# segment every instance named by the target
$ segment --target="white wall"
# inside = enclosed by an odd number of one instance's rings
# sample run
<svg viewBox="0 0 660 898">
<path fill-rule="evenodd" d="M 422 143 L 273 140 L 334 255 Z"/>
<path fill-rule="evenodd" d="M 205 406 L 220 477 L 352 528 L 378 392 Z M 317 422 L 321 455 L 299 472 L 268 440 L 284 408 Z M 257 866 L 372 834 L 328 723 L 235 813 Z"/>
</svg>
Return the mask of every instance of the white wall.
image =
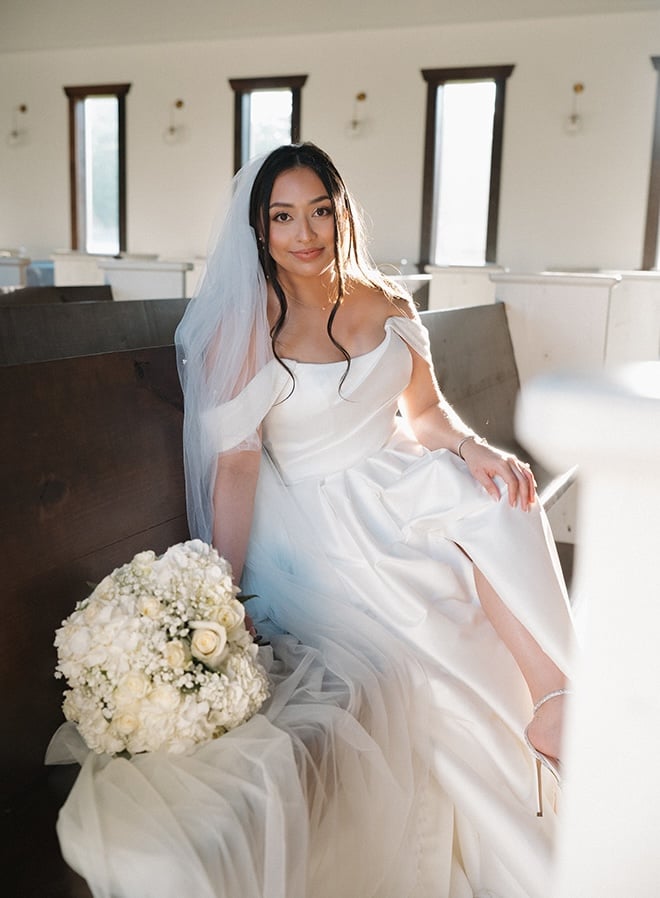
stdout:
<svg viewBox="0 0 660 898">
<path fill-rule="evenodd" d="M 0 127 L 9 131 L 12 107 L 26 102 L 29 143 L 23 147 L 10 147 L 0 139 L 0 246 L 23 246 L 34 259 L 69 246 L 67 101 L 61 86 L 126 81 L 133 83 L 127 101 L 128 251 L 177 257 L 203 254 L 212 217 L 232 171 L 233 97 L 227 78 L 283 74 L 308 74 L 302 105 L 303 138 L 314 140 L 330 152 L 374 222 L 372 252 L 380 261 L 418 258 L 426 88 L 421 68 L 481 64 L 516 64 L 508 85 L 498 262 L 510 269 L 528 271 L 551 266 L 637 269 L 641 261 L 656 84 L 650 56 L 660 54 L 660 13 L 625 14 L 402 30 L 0 55 Z M 182 145 L 168 146 L 161 139 L 173 99 L 183 98 L 188 137 Z M 569 113 L 574 82 L 583 81 L 584 131 L 573 138 L 563 133 L 562 118 Z M 365 91 L 369 128 L 361 138 L 349 138 L 345 131 L 357 91 Z"/>
</svg>

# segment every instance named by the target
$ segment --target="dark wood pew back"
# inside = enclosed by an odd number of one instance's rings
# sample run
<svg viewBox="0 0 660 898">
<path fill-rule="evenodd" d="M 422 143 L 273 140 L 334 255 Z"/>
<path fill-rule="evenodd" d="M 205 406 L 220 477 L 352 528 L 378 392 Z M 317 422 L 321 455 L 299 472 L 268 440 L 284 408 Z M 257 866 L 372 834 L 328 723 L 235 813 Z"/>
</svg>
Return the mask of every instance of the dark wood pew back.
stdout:
<svg viewBox="0 0 660 898">
<path fill-rule="evenodd" d="M 186 536 L 181 438 L 182 402 L 172 346 L 5 367 L 0 369 L 1 437 L 3 449 L 2 482 L 3 510 L 0 537 L 4 555 L 3 576 L 4 625 L 0 630 L 0 680 L 3 685 L 3 721 L 7 731 L 19 738 L 0 741 L 0 792 L 21 790 L 41 772 L 46 743 L 60 720 L 60 686 L 53 678 L 55 655 L 52 645 L 54 630 L 96 581 L 143 549 L 163 550 Z"/>
<path fill-rule="evenodd" d="M 176 326 L 183 315 L 188 299 L 165 299 L 123 302 L 94 302 L 42 305 L 15 306 L 0 308 L 0 365 L 7 365 L 79 356 L 125 349 L 172 345 Z"/>
<path fill-rule="evenodd" d="M 51 286 L 52 285 L 22 287 L 0 292 L 0 306 L 56 304 L 98 301 L 113 301 L 113 295 L 111 285 L 97 285 Z"/>
</svg>

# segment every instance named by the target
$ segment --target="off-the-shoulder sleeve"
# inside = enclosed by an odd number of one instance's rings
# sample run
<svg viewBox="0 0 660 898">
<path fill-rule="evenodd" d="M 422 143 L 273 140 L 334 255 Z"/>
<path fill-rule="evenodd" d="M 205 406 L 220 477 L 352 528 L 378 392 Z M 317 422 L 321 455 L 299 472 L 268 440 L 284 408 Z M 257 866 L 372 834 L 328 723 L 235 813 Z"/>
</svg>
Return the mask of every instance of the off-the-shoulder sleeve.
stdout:
<svg viewBox="0 0 660 898">
<path fill-rule="evenodd" d="M 287 371 L 273 359 L 265 365 L 236 397 L 203 413 L 202 424 L 208 442 L 213 451 L 217 453 L 229 451 L 247 440 L 256 432 L 269 410 L 276 402 L 289 379 Z"/>
<path fill-rule="evenodd" d="M 390 328 L 395 332 L 416 352 L 430 364 L 432 364 L 429 335 L 427 330 L 421 322 L 418 317 L 412 318 L 401 316 L 393 316 L 386 319 L 385 326 Z"/>
</svg>

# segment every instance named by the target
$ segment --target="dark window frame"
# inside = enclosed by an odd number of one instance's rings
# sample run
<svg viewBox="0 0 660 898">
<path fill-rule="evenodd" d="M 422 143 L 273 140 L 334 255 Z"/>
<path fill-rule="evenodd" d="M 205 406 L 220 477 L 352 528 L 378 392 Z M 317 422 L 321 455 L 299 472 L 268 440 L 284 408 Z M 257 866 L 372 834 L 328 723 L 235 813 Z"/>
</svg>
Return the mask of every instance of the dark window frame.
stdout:
<svg viewBox="0 0 660 898">
<path fill-rule="evenodd" d="M 307 79 L 308 75 L 283 76 L 229 79 L 229 83 L 234 93 L 234 173 L 240 169 L 243 163 L 243 146 L 245 130 L 245 124 L 243 120 L 244 97 L 256 91 L 263 90 L 290 89 L 292 94 L 291 142 L 296 143 L 300 141 L 301 126 L 301 109 L 302 89 Z"/>
<path fill-rule="evenodd" d="M 427 85 L 422 211 L 419 268 L 423 271 L 426 265 L 434 263 L 431 257 L 434 226 L 434 202 L 436 194 L 438 166 L 437 126 L 438 88 L 449 82 L 458 82 L 494 80 L 496 88 L 493 128 L 493 135 L 485 259 L 486 264 L 496 262 L 503 141 L 506 82 L 514 69 L 514 64 L 513 65 L 483 66 L 423 69 L 421 73 Z"/>
<path fill-rule="evenodd" d="M 654 125 L 646 220 L 642 264 L 642 270 L 652 270 L 660 267 L 660 255 L 658 248 L 660 225 L 660 56 L 652 56 L 651 61 L 658 74 L 657 79 Z"/>
<path fill-rule="evenodd" d="M 126 157 L 126 121 L 125 104 L 126 96 L 131 87 L 130 83 L 114 84 L 72 86 L 63 88 L 68 100 L 69 107 L 68 115 L 70 191 L 71 243 L 72 250 L 79 250 L 79 219 L 78 174 L 77 169 L 79 130 L 77 126 L 77 105 L 90 96 L 114 96 L 118 101 L 118 213 L 119 247 L 120 252 L 124 252 L 127 247 Z"/>
</svg>

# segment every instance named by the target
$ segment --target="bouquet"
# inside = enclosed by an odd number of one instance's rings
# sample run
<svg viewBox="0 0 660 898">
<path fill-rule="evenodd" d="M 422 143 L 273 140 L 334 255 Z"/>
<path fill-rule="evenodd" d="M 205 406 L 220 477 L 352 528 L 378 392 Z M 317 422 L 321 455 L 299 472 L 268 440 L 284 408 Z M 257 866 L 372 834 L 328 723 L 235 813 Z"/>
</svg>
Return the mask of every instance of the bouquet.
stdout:
<svg viewBox="0 0 660 898">
<path fill-rule="evenodd" d="M 55 677 L 65 678 L 70 688 L 64 692 L 63 715 L 75 724 L 89 748 L 99 753 L 137 753 L 161 749 L 180 754 L 245 722 L 257 712 L 269 694 L 267 675 L 257 658 L 257 648 L 245 626 L 245 609 L 236 597 L 239 591 L 232 583 L 230 566 L 213 548 L 197 539 L 173 546 L 158 558 L 153 551 L 140 552 L 133 560 L 106 576 L 56 631 L 55 644 L 58 654 Z"/>
</svg>

